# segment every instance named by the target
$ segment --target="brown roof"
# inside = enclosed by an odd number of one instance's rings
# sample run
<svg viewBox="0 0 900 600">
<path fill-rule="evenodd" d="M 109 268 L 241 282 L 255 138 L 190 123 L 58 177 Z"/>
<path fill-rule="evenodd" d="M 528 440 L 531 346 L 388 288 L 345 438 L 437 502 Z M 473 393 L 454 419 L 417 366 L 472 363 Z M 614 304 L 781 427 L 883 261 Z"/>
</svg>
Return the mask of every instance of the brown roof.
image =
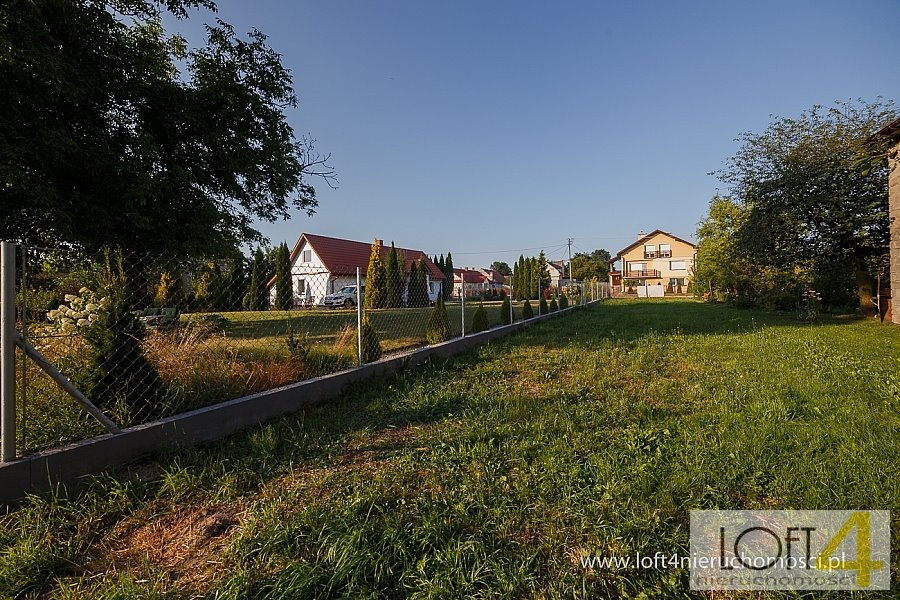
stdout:
<svg viewBox="0 0 900 600">
<path fill-rule="evenodd" d="M 465 278 L 465 283 L 483 283 L 488 280 L 483 273 L 477 270 L 465 269 L 457 269 L 453 269 L 454 279 L 458 279 Z"/>
<path fill-rule="evenodd" d="M 356 267 L 360 268 L 363 273 L 367 272 L 372 244 L 313 234 L 302 233 L 291 253 L 291 262 L 294 262 L 304 239 L 312 247 L 327 269 L 334 275 L 355 275 Z M 406 249 L 397 247 L 397 252 L 404 260 L 404 271 L 408 272 L 414 262 L 425 260 L 426 269 L 432 281 L 441 281 L 445 279 L 444 275 L 425 253 L 419 250 Z M 390 251 L 390 246 L 382 245 L 381 253 L 383 260 L 387 262 Z"/>
<path fill-rule="evenodd" d="M 664 234 L 674 239 L 687 244 L 695 248 L 696 248 L 696 244 L 659 229 L 657 229 L 650 233 L 645 235 L 625 248 L 619 251 L 611 262 L 615 261 L 618 258 L 632 249 L 644 243 L 657 234 Z"/>
</svg>

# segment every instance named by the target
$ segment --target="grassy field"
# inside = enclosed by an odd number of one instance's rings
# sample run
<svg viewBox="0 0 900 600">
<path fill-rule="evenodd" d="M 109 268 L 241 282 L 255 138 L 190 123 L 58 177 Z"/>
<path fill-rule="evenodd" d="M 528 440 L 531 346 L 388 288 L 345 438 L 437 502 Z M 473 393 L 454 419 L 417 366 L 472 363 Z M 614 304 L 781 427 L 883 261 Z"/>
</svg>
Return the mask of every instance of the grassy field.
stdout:
<svg viewBox="0 0 900 600">
<path fill-rule="evenodd" d="M 154 417 L 167 416 L 348 368 L 356 364 L 356 310 L 312 310 L 205 313 L 182 314 L 179 328 L 151 331 L 143 345 L 146 354 L 165 382 L 168 393 L 156 407 Z M 20 389 L 18 443 L 19 453 L 27 453 L 102 434 L 104 430 L 33 363 L 26 361 L 17 371 Z M 369 313 L 385 354 L 395 353 L 426 345 L 426 320 L 432 308 L 374 310 Z M 35 328 L 33 341 L 55 365 L 70 377 L 84 366 L 83 344 L 77 336 L 40 337 L 45 331 Z M 92 399 L 122 427 L 137 423 L 122 405 L 100 397 Z M 306 341 L 311 351 L 302 359 L 290 354 L 287 341 L 290 332 Z M 449 303 L 447 307 L 453 337 L 460 336 L 462 312 L 459 303 Z M 485 302 L 485 306 L 491 326 L 500 325 L 500 302 Z M 476 303 L 466 306 L 467 331 L 469 330 Z M 515 318 L 521 319 L 521 303 L 514 303 Z"/>
<path fill-rule="evenodd" d="M 892 509 L 892 586 L 900 586 L 900 480 L 897 476 L 900 430 L 900 329 L 851 318 L 825 318 L 819 325 L 800 324 L 792 316 L 683 301 L 608 301 L 451 360 L 354 387 L 341 399 L 203 448 L 160 457 L 111 475 L 93 478 L 88 490 L 73 498 L 35 499 L 0 520 L 0 596 L 71 598 L 179 597 L 240 598 L 450 598 L 759 597 L 740 593 L 705 595 L 690 593 L 685 570 L 601 571 L 583 567 L 584 556 L 688 552 L 688 510 L 701 508 Z"/>
</svg>

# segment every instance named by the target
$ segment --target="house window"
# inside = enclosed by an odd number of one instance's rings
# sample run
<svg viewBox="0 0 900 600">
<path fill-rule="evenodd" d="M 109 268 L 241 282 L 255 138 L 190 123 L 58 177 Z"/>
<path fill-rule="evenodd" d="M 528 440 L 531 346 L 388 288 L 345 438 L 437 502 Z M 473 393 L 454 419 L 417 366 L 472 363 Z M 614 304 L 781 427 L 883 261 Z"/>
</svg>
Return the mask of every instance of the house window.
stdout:
<svg viewBox="0 0 900 600">
<path fill-rule="evenodd" d="M 304 295 L 306 290 L 305 279 L 298 279 L 297 282 L 297 294 L 298 296 L 302 296 Z"/>
<path fill-rule="evenodd" d="M 307 263 L 311 262 L 311 250 L 304 250 L 302 253 L 302 262 Z"/>
<path fill-rule="evenodd" d="M 644 245 L 644 258 L 656 258 L 656 245 Z"/>
<path fill-rule="evenodd" d="M 631 263 L 630 267 L 630 271 L 641 272 L 646 270 L 646 263 Z"/>
<path fill-rule="evenodd" d="M 660 244 L 659 248 L 660 258 L 667 258 L 671 257 L 671 248 L 670 244 Z"/>
<path fill-rule="evenodd" d="M 670 261 L 669 266 L 670 270 L 686 270 L 686 261 L 682 260 L 676 261 Z"/>
<path fill-rule="evenodd" d="M 686 284 L 686 278 L 670 278 L 670 286 L 674 287 L 679 286 L 685 286 Z"/>
</svg>

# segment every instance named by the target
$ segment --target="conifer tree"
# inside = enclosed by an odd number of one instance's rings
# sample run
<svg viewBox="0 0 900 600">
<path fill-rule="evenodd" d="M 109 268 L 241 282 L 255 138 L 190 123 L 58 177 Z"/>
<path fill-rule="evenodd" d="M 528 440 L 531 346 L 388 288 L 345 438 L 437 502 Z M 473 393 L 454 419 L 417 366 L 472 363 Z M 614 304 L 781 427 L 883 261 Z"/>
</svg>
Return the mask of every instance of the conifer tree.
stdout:
<svg viewBox="0 0 900 600">
<path fill-rule="evenodd" d="M 251 272 L 247 287 L 247 292 L 244 298 L 243 304 L 245 309 L 254 311 L 265 310 L 269 304 L 267 295 L 266 284 L 266 277 L 268 273 L 267 261 L 262 249 L 258 247 L 254 255 L 251 268 Z"/>
<path fill-rule="evenodd" d="M 386 306 L 389 308 L 398 308 L 402 306 L 403 298 L 404 277 L 402 264 L 393 241 L 392 242 L 386 269 Z"/>
<path fill-rule="evenodd" d="M 387 305 L 386 282 L 387 277 L 384 263 L 381 257 L 381 246 L 380 241 L 376 240 L 372 245 L 366 277 L 365 286 L 364 303 L 363 305 L 365 309 L 378 309 L 383 308 Z"/>
<path fill-rule="evenodd" d="M 533 309 L 531 305 L 529 300 L 525 299 L 522 310 L 522 319 L 529 319 L 534 316 Z"/>
<path fill-rule="evenodd" d="M 471 325 L 471 331 L 475 333 L 488 330 L 490 325 L 487 313 L 482 302 L 481 304 L 480 302 L 473 314 Z"/>
<path fill-rule="evenodd" d="M 539 315 L 549 314 L 549 308 L 548 304 L 546 300 L 542 294 L 539 301 Z"/>
<path fill-rule="evenodd" d="M 443 274 L 445 275 L 445 279 L 443 283 L 442 290 L 444 295 L 444 299 L 447 300 L 451 297 L 453 290 L 453 264 L 451 252 L 448 252 L 444 262 Z"/>
<path fill-rule="evenodd" d="M 407 298 L 407 306 L 411 308 L 417 308 L 427 306 L 429 302 L 427 290 L 426 269 L 424 261 L 421 260 L 417 263 L 412 263 L 409 275 L 409 282 Z"/>
<path fill-rule="evenodd" d="M 224 279 L 227 297 L 227 310 L 232 311 L 238 311 L 242 309 L 242 302 L 247 284 L 247 277 L 245 269 L 245 260 L 242 254 L 238 253 L 236 257 L 232 259 L 228 272 Z"/>
<path fill-rule="evenodd" d="M 366 363 L 372 362 L 381 358 L 383 351 L 381 344 L 376 331 L 368 314 L 364 313 L 361 319 L 361 329 L 363 358 L 361 362 Z M 354 355 L 359 361 L 359 350 L 358 345 L 354 345 Z"/>
<path fill-rule="evenodd" d="M 549 310 L 549 312 L 556 312 L 559 310 L 559 306 L 555 297 L 553 297 L 550 301 L 548 306 Z"/>
<path fill-rule="evenodd" d="M 435 304 L 426 322 L 426 338 L 431 345 L 445 341 L 450 338 L 451 332 L 449 319 L 442 296 L 439 295 Z"/>
<path fill-rule="evenodd" d="M 500 312 L 500 318 L 501 324 L 511 324 L 511 304 L 509 296 L 505 296 L 501 305 Z"/>
<path fill-rule="evenodd" d="M 290 253 L 286 243 L 282 242 L 276 254 L 275 274 L 276 278 L 275 285 L 275 308 L 279 310 L 290 310 L 293 306 L 294 300 L 293 295 L 293 280 L 291 272 Z"/>
</svg>

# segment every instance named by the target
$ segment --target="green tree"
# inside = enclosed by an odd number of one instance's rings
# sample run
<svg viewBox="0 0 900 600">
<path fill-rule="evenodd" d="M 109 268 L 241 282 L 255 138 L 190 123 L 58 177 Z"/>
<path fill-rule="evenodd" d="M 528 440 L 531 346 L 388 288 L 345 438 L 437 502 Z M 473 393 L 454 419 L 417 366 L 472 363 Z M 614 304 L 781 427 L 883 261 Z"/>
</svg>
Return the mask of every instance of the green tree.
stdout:
<svg viewBox="0 0 900 600">
<path fill-rule="evenodd" d="M 397 308 L 402 307 L 403 303 L 404 280 L 403 265 L 395 247 L 394 242 L 392 241 L 386 269 L 386 303 L 388 308 Z"/>
<path fill-rule="evenodd" d="M 495 261 L 491 264 L 490 269 L 496 271 L 505 276 L 512 275 L 513 272 L 509 265 L 505 262 L 499 261 Z"/>
<path fill-rule="evenodd" d="M 570 265 L 571 278 L 582 281 L 586 281 L 595 277 L 599 280 L 604 281 L 608 279 L 609 261 L 611 257 L 609 251 L 602 249 L 598 249 L 589 254 L 583 253 L 578 253 L 573 256 Z"/>
<path fill-rule="evenodd" d="M 445 260 L 443 273 L 445 277 L 442 287 L 444 298 L 446 301 L 450 298 L 453 292 L 454 283 L 453 264 L 452 256 L 450 252 L 448 252 Z"/>
<path fill-rule="evenodd" d="M 222 309 L 224 291 L 223 280 L 220 266 L 216 260 L 208 260 L 204 262 L 196 282 L 194 292 L 194 301 L 198 309 L 204 311 L 213 311 Z"/>
<path fill-rule="evenodd" d="M 409 275 L 409 281 L 407 293 L 407 306 L 413 308 L 425 307 L 429 305 L 429 298 L 427 288 L 427 270 L 424 261 L 421 260 L 416 263 L 412 263 Z"/>
<path fill-rule="evenodd" d="M 449 339 L 451 335 L 450 323 L 447 311 L 442 297 L 438 296 L 436 303 L 432 309 L 426 322 L 426 338 L 431 345 L 443 342 Z"/>
<path fill-rule="evenodd" d="M 527 320 L 533 317 L 534 315 L 533 309 L 531 305 L 529 300 L 525 299 L 522 309 L 522 318 Z"/>
<path fill-rule="evenodd" d="M 285 113 L 298 105 L 290 74 L 262 33 L 254 30 L 241 40 L 223 20 L 208 27 L 205 46 L 190 49 L 182 36 L 169 37 L 162 27 L 159 6 L 182 19 L 192 7 L 215 8 L 212 0 L 94 0 L 9 0 L 0 4 L 0 97 L 4 117 L 0 121 L 0 215 L 0 237 L 41 245 L 69 244 L 92 252 L 109 243 L 136 251 L 203 256 L 231 248 L 234 242 L 262 240 L 253 223 L 289 218 L 292 208 L 312 212 L 318 203 L 310 176 L 321 175 L 330 182 L 334 175 L 308 141 L 296 138 Z"/>
<path fill-rule="evenodd" d="M 552 279 L 549 272 L 548 263 L 544 251 L 542 250 L 539 255 L 536 262 L 537 268 L 537 277 L 541 292 L 541 298 L 550 288 Z"/>
<path fill-rule="evenodd" d="M 539 315 L 549 314 L 549 306 L 546 300 L 542 294 L 539 301 Z"/>
<path fill-rule="evenodd" d="M 796 118 L 778 118 L 761 133 L 745 133 L 740 137 L 741 147 L 717 175 L 731 187 L 731 195 L 745 206 L 749 212 L 738 241 L 740 252 L 759 265 L 786 271 L 816 272 L 828 265 L 841 265 L 855 275 L 859 307 L 867 312 L 872 310 L 870 264 L 886 252 L 888 242 L 887 163 L 884 158 L 886 141 L 872 138 L 875 132 L 897 115 L 891 102 L 848 101 L 826 108 L 816 105 Z M 840 274 L 841 268 L 830 270 Z"/>
<path fill-rule="evenodd" d="M 251 271 L 247 286 L 247 291 L 243 301 L 243 305 L 246 310 L 255 311 L 266 310 L 269 304 L 268 293 L 266 286 L 267 280 L 268 268 L 266 259 L 262 249 L 258 247 L 255 252 L 251 267 Z"/>
<path fill-rule="evenodd" d="M 559 306 L 557 302 L 556 297 L 552 297 L 548 305 L 549 312 L 556 312 L 559 310 Z"/>
<path fill-rule="evenodd" d="M 375 328 L 368 314 L 363 313 L 361 320 L 362 342 L 363 357 L 361 362 L 366 363 L 372 362 L 382 358 L 383 350 Z M 355 357 L 359 362 L 359 350 L 358 345 L 354 345 L 354 353 Z"/>
<path fill-rule="evenodd" d="M 99 407 L 121 411 L 121 419 L 130 423 L 143 420 L 153 415 L 158 402 L 162 399 L 165 391 L 161 378 L 155 368 L 145 356 L 141 344 L 147 331 L 135 314 L 134 294 L 127 276 L 121 251 L 114 254 L 104 251 L 104 260 L 97 273 L 98 293 L 107 299 L 97 313 L 96 321 L 84 329 L 82 336 L 86 344 L 87 363 L 73 378 L 75 385 L 89 398 L 97 402 Z"/>
<path fill-rule="evenodd" d="M 500 311 L 500 318 L 501 324 L 510 324 L 512 320 L 511 315 L 511 305 L 510 298 L 506 296 L 501 304 Z"/>
<path fill-rule="evenodd" d="M 224 283 L 226 291 L 227 303 L 227 310 L 232 311 L 240 311 L 243 307 L 243 298 L 246 292 L 247 286 L 247 278 L 245 260 L 244 256 L 238 252 L 235 257 L 230 260 L 229 269 L 224 278 Z"/>
<path fill-rule="evenodd" d="M 158 307 L 169 307 L 183 305 L 183 303 L 177 300 L 179 288 L 183 297 L 183 284 L 177 280 L 175 275 L 169 270 L 166 270 L 161 273 L 159 282 L 156 288 L 154 300 L 154 305 Z"/>
<path fill-rule="evenodd" d="M 293 308 L 294 300 L 293 279 L 291 269 L 290 252 L 286 243 L 282 242 L 277 251 L 275 258 L 275 308 L 279 310 L 289 310 Z"/>
<path fill-rule="evenodd" d="M 381 242 L 377 240 L 372 245 L 366 277 L 363 308 L 368 309 L 380 309 L 387 307 L 387 297 L 386 282 L 387 276 L 385 266 L 381 256 Z"/>
<path fill-rule="evenodd" d="M 487 312 L 483 304 L 480 302 L 473 313 L 471 324 L 471 332 L 476 333 L 490 329 L 490 325 Z"/>
</svg>

